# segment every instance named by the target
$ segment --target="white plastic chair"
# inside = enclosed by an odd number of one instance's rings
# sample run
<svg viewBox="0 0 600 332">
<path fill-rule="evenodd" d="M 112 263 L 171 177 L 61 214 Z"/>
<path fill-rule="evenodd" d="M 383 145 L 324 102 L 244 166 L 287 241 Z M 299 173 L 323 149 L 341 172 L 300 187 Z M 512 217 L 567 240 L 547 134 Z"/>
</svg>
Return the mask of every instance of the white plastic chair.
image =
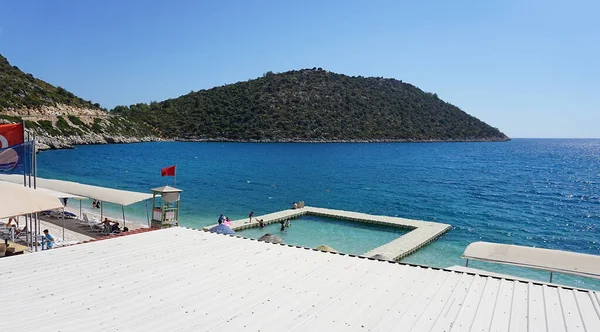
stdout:
<svg viewBox="0 0 600 332">
<path fill-rule="evenodd" d="M 83 213 L 83 220 L 79 223 L 82 225 L 88 227 L 93 231 L 98 232 L 102 232 L 103 227 L 99 226 L 100 221 L 97 218 L 93 217 L 90 218 L 87 213 Z"/>
</svg>

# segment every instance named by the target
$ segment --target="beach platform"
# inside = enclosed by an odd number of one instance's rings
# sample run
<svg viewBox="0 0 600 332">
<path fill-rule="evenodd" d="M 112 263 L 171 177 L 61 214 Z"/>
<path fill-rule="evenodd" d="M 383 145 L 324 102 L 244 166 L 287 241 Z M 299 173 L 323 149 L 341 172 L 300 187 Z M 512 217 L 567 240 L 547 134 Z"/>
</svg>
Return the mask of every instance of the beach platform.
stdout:
<svg viewBox="0 0 600 332">
<path fill-rule="evenodd" d="M 362 256 L 371 257 L 378 254 L 393 260 L 399 261 L 435 240 L 446 232 L 451 229 L 451 225 L 442 223 L 408 219 L 396 217 L 374 215 L 363 213 L 306 206 L 305 207 L 296 209 L 289 209 L 254 217 L 251 224 L 248 219 L 244 219 L 232 221 L 231 226 L 232 230 L 238 231 L 250 228 L 259 227 L 258 219 L 264 220 L 265 225 L 279 222 L 283 220 L 291 219 L 306 215 L 311 215 L 365 223 L 382 225 L 406 229 L 411 231 L 388 243 L 364 253 Z M 215 225 L 203 228 L 207 230 Z"/>
</svg>

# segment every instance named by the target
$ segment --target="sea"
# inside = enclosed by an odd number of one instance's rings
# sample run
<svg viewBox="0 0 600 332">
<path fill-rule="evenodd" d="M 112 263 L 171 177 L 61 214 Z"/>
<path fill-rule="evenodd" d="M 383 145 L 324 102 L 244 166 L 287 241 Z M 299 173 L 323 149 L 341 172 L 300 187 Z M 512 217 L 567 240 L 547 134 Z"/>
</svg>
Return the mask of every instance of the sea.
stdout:
<svg viewBox="0 0 600 332">
<path fill-rule="evenodd" d="M 469 242 L 484 241 L 564 250 L 600 255 L 600 139 L 514 139 L 508 142 L 474 143 L 268 143 L 170 142 L 77 146 L 73 149 L 45 151 L 37 155 L 39 177 L 54 178 L 135 191 L 149 192 L 150 188 L 173 184 L 182 189 L 180 224 L 197 229 L 215 223 L 221 212 L 233 220 L 247 218 L 250 210 L 259 215 L 290 208 L 293 202 L 304 201 L 307 205 L 452 224 L 452 229 L 436 241 L 404 259 L 404 262 L 441 268 L 466 264 L 461 255 Z M 399 234 L 381 234 L 381 229 L 370 230 L 332 221 L 314 219 L 294 221 L 285 235 L 293 244 L 308 246 L 336 243 L 345 252 L 357 252 L 378 246 Z M 548 282 L 548 272 L 480 262 L 470 262 L 469 266 Z M 553 282 L 583 288 L 600 289 L 600 280 L 554 274 Z M 147 207 L 140 203 L 126 208 L 127 215 L 146 223 Z M 161 177 L 160 169 L 177 164 L 177 177 Z M 119 216 L 120 206 L 105 205 L 106 212 Z M 258 237 L 261 232 L 254 230 L 238 233 L 243 236 Z M 91 208 L 91 201 L 83 201 L 84 206 Z"/>
</svg>

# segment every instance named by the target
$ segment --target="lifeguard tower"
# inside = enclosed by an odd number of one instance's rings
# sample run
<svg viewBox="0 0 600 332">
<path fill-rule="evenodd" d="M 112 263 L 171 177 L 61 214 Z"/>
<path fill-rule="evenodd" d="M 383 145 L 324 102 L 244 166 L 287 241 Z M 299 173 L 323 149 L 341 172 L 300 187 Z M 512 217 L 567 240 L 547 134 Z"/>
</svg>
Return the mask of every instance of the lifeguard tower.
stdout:
<svg viewBox="0 0 600 332">
<path fill-rule="evenodd" d="M 152 214 L 151 227 L 156 228 L 168 228 L 174 226 L 178 226 L 180 202 L 180 194 L 182 190 L 169 186 L 162 186 L 151 190 L 153 194 L 152 203 Z"/>
</svg>

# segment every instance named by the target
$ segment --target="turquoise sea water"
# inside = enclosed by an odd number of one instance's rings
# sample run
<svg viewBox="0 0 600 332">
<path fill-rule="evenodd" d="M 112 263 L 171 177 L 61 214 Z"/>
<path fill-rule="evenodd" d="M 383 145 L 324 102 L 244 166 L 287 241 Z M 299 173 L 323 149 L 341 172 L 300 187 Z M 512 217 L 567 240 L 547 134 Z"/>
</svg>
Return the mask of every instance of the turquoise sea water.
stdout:
<svg viewBox="0 0 600 332">
<path fill-rule="evenodd" d="M 506 143 L 319 144 L 188 143 L 170 142 L 117 145 L 80 146 L 72 150 L 47 151 L 38 155 L 38 175 L 145 192 L 152 187 L 172 183 L 173 178 L 160 178 L 160 168 L 178 163 L 177 186 L 183 189 L 181 220 L 185 226 L 200 227 L 214 223 L 221 212 L 233 219 L 245 218 L 251 209 L 258 215 L 288 208 L 295 201 L 303 200 L 308 205 L 448 223 L 454 228 L 437 241 L 404 260 L 408 262 L 440 267 L 465 264 L 460 256 L 467 244 L 476 241 L 486 241 L 552 248 L 600 255 L 600 140 L 517 139 Z M 472 266 L 544 280 L 548 274 L 496 265 L 490 266 L 475 262 Z M 600 288 L 600 283 L 585 279 L 559 276 L 554 281 L 584 287 Z M 129 215 L 135 214 L 145 221 L 146 215 L 143 204 L 126 209 Z M 348 239 L 353 237 L 352 228 L 338 227 Z"/>
<path fill-rule="evenodd" d="M 314 216 L 305 215 L 291 220 L 291 226 L 283 232 L 280 229 L 281 225 L 279 223 L 267 225 L 263 228 L 253 228 L 240 231 L 239 235 L 246 237 L 257 239 L 267 233 L 275 235 L 282 238 L 286 244 L 303 246 L 313 248 L 324 244 L 329 246 L 340 252 L 351 254 L 359 255 L 396 239 L 408 231 L 402 229 L 376 225 L 367 224 Z"/>
</svg>

